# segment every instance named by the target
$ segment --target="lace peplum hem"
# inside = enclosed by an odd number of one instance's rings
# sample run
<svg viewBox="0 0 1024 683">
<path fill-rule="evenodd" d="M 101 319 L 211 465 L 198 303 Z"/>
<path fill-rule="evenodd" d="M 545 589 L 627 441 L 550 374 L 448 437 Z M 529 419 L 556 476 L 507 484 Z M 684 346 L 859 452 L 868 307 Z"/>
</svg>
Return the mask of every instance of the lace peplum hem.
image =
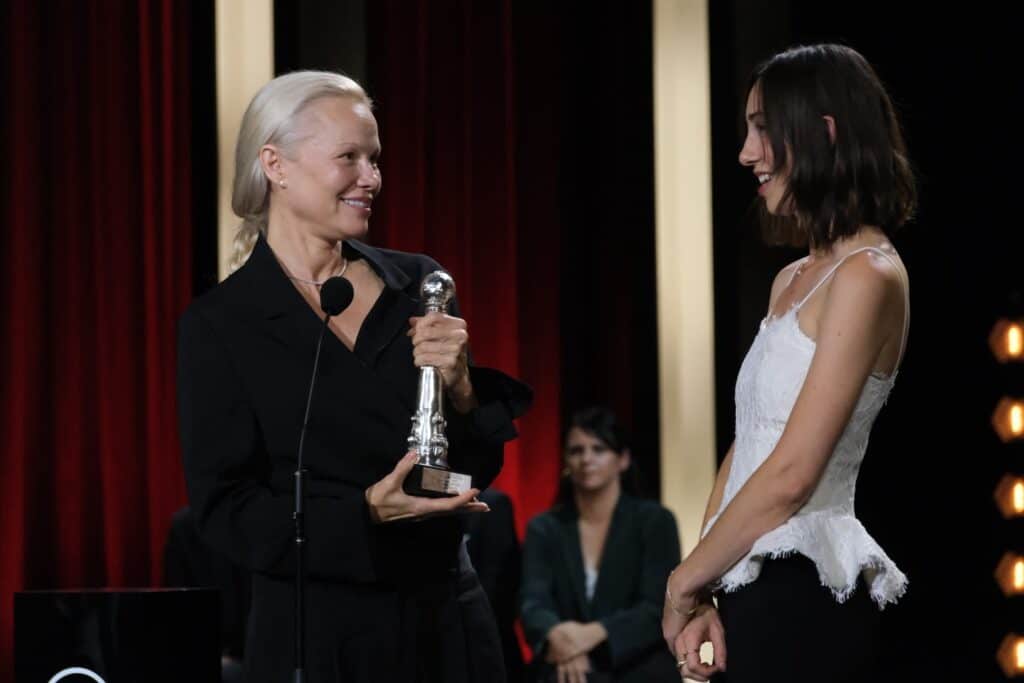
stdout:
<svg viewBox="0 0 1024 683">
<path fill-rule="evenodd" d="M 906 591 L 908 579 L 867 532 L 859 521 L 852 515 L 837 515 L 833 512 L 810 512 L 798 514 L 779 527 L 767 533 L 757 540 L 749 553 L 736 563 L 711 587 L 715 590 L 733 592 L 757 579 L 765 559 L 779 558 L 799 553 L 815 563 L 822 586 L 828 587 L 838 602 L 844 602 L 856 590 L 858 577 L 863 575 L 871 597 L 880 609 L 899 600 Z M 715 523 L 717 516 L 709 522 L 708 529 Z"/>
</svg>

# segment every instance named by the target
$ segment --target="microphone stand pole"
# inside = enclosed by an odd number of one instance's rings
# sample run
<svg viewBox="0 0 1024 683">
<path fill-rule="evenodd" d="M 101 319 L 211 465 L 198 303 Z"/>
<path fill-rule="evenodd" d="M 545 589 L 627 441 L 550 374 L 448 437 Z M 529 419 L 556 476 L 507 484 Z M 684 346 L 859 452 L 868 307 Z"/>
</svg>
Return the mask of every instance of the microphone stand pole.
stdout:
<svg viewBox="0 0 1024 683">
<path fill-rule="evenodd" d="M 326 313 L 317 345 L 309 393 L 300 438 L 297 457 L 297 468 L 294 474 L 294 509 L 293 516 L 295 536 L 296 563 L 295 586 L 295 621 L 294 668 L 293 683 L 305 683 L 305 589 L 306 577 L 305 554 L 306 541 L 304 519 L 305 485 L 306 471 L 303 466 L 303 457 L 304 443 L 318 370 L 319 358 L 323 341 L 331 315 Z"/>
</svg>

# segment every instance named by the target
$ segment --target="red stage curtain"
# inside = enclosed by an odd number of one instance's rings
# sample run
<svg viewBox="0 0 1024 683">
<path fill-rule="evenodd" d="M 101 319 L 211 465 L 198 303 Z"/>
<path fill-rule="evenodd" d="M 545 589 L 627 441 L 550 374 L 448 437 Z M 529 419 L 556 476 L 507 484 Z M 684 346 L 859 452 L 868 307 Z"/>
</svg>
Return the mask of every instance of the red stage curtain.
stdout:
<svg viewBox="0 0 1024 683">
<path fill-rule="evenodd" d="M 22 589 L 152 585 L 159 581 L 162 547 L 171 513 L 185 501 L 178 443 L 174 395 L 176 320 L 192 296 L 189 4 L 170 0 L 108 0 L 97 2 L 16 0 L 4 10 L 1 32 L 9 49 L 4 69 L 8 193 L 3 199 L 3 247 L 0 251 L 0 301 L 4 307 L 0 335 L 0 440 L 3 550 L 0 566 L 0 681 L 10 681 L 12 673 L 13 592 Z"/>
<path fill-rule="evenodd" d="M 559 325 L 560 244 L 554 164 L 550 162 L 555 135 L 548 117 L 523 116 L 522 83 L 517 75 L 513 41 L 527 39 L 512 26 L 511 0 L 483 3 L 470 0 L 390 0 L 369 3 L 369 90 L 376 103 L 382 141 L 383 192 L 371 225 L 371 240 L 378 245 L 432 255 L 453 274 L 476 361 L 522 377 L 535 389 L 535 407 L 519 422 L 520 438 L 506 448 L 506 465 L 495 485 L 513 497 L 520 534 L 531 516 L 549 507 L 554 496 L 560 468 L 561 347 Z M 543 96 L 542 85 L 531 82 L 525 89 L 533 96 Z"/>
</svg>

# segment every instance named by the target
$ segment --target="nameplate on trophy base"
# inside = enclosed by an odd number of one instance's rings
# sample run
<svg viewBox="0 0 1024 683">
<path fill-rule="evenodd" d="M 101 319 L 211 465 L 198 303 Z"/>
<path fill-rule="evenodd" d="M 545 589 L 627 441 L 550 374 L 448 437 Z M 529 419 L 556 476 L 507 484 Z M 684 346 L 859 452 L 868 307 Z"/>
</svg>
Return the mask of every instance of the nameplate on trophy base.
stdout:
<svg viewBox="0 0 1024 683">
<path fill-rule="evenodd" d="M 448 469 L 428 465 L 416 464 L 407 476 L 403 485 L 403 490 L 410 495 L 435 498 L 455 496 L 469 490 L 472 484 L 472 479 L 470 475 L 458 473 Z"/>
</svg>

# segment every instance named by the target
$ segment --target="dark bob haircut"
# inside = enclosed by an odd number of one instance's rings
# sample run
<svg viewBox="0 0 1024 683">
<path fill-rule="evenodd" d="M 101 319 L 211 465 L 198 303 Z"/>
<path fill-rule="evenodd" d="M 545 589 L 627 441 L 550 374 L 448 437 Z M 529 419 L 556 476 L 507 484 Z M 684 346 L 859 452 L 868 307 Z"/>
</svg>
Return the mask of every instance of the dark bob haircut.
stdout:
<svg viewBox="0 0 1024 683">
<path fill-rule="evenodd" d="M 793 206 L 793 217 L 763 215 L 766 238 L 773 242 L 828 249 L 839 239 L 856 233 L 862 225 L 876 225 L 889 235 L 912 217 L 917 201 L 915 182 L 898 119 L 890 98 L 872 66 L 856 51 L 843 45 L 825 44 L 792 48 L 774 56 L 756 67 L 748 85 L 748 95 L 755 87 L 759 89 L 760 103 L 775 161 L 774 174 L 789 164 L 788 190 L 781 204 Z M 835 143 L 831 142 L 823 116 L 831 116 L 835 121 Z"/>
<path fill-rule="evenodd" d="M 610 450 L 619 454 L 630 448 L 630 438 L 627 431 L 612 411 L 606 407 L 596 405 L 579 409 L 571 417 L 562 442 L 567 442 L 569 432 L 574 428 L 578 428 L 603 442 Z"/>
<path fill-rule="evenodd" d="M 569 434 L 573 428 L 577 428 L 602 442 L 610 450 L 620 456 L 630 448 L 630 437 L 628 431 L 620 422 L 614 412 L 604 406 L 595 405 L 580 409 L 573 413 L 563 436 L 563 445 L 567 445 Z M 619 476 L 623 493 L 636 496 L 641 494 L 641 487 L 635 465 L 631 462 L 630 466 Z M 572 484 L 568 477 L 562 475 L 554 505 L 563 505 L 574 506 L 574 502 Z"/>
</svg>

